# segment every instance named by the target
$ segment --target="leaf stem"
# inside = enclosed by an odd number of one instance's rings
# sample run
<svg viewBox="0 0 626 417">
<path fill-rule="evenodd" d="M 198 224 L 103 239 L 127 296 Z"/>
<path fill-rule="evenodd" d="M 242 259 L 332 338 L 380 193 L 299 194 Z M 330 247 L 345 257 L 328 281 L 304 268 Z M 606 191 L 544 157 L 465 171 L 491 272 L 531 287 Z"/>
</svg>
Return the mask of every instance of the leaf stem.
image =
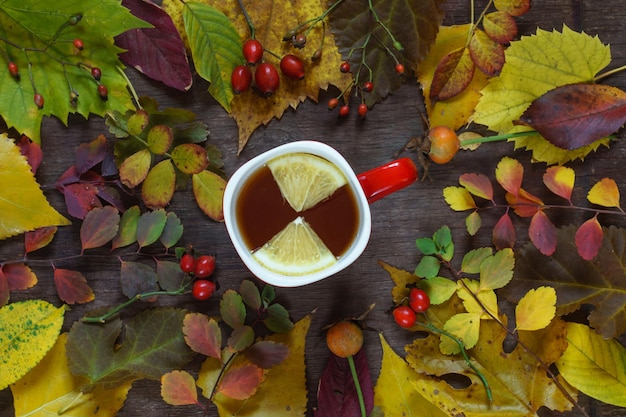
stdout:
<svg viewBox="0 0 626 417">
<path fill-rule="evenodd" d="M 461 146 L 469 146 L 467 145 L 486 143 L 518 138 L 518 137 L 531 136 L 539 135 L 539 132 L 533 130 L 520 132 L 510 133 L 482 137 L 471 139 L 461 141 Z"/>
<path fill-rule="evenodd" d="M 600 74 L 594 78 L 593 82 L 597 82 L 609 76 L 622 71 L 626 70 L 626 65 L 619 67 Z"/>
<path fill-rule="evenodd" d="M 239 5 L 245 18 L 250 31 L 250 37 L 251 39 L 255 39 L 255 27 L 250 17 L 242 0 L 238 0 Z"/>
<path fill-rule="evenodd" d="M 361 413 L 361 417 L 367 417 L 367 413 L 364 401 L 363 395 L 358 376 L 353 356 L 351 355 L 347 357 L 347 358 L 357 394 L 358 399 Z"/>
</svg>

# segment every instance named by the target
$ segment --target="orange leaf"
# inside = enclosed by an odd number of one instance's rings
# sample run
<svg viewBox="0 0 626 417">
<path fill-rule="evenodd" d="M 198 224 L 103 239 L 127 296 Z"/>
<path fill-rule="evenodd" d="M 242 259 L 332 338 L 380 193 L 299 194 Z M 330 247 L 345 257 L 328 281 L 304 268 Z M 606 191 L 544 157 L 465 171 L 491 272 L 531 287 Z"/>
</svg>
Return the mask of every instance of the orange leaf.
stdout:
<svg viewBox="0 0 626 417">
<path fill-rule="evenodd" d="M 522 182 L 524 170 L 523 166 L 516 159 L 505 157 L 501 159 L 496 168 L 496 180 L 506 191 L 516 196 L 519 192 Z"/>
<path fill-rule="evenodd" d="M 28 253 L 35 251 L 44 247 L 48 245 L 53 239 L 55 234 L 58 229 L 55 225 L 46 227 L 39 228 L 31 232 L 25 232 L 25 252 Z"/>
<path fill-rule="evenodd" d="M 190 313 L 185 316 L 183 323 L 183 331 L 187 345 L 194 351 L 209 357 L 221 359 L 221 348 L 222 338 L 221 331 L 217 322 L 213 319 L 209 319 L 206 315 L 198 313 Z"/>
<path fill-rule="evenodd" d="M 198 404 L 197 390 L 194 378 L 188 372 L 175 370 L 161 376 L 161 396 L 166 403 L 176 406 Z"/>
<path fill-rule="evenodd" d="M 606 207 L 613 207 L 620 208 L 620 194 L 619 189 L 615 181 L 609 178 L 603 178 L 592 187 L 588 193 L 587 198 L 590 203 Z"/>
<path fill-rule="evenodd" d="M 86 303 L 94 300 L 95 296 L 92 289 L 88 284 L 86 279 L 80 272 L 71 270 L 55 268 L 54 271 L 54 280 L 58 295 L 61 300 L 67 304 Z"/>
<path fill-rule="evenodd" d="M 516 233 L 510 217 L 507 211 L 500 219 L 499 219 L 493 230 L 493 242 L 496 249 L 500 250 L 506 248 L 513 248 L 516 240 Z"/>
<path fill-rule="evenodd" d="M 32 287 L 37 284 L 38 281 L 36 276 L 29 266 L 22 263 L 17 263 L 15 264 L 7 264 L 3 265 L 0 271 L 5 275 L 9 291 L 17 290 L 24 290 Z"/>
<path fill-rule="evenodd" d="M 493 187 L 490 179 L 486 176 L 482 174 L 477 174 L 467 173 L 461 175 L 459 181 L 460 185 L 464 187 L 472 194 L 487 200 L 493 200 Z"/>
<path fill-rule="evenodd" d="M 530 10 L 531 0 L 495 0 L 494 3 L 495 7 L 500 11 L 504 11 L 512 16 L 520 16 L 526 13 Z"/>
<path fill-rule="evenodd" d="M 602 244 L 604 234 L 601 226 L 596 217 L 593 217 L 582 224 L 575 233 L 575 242 L 579 255 L 586 260 L 592 260 L 597 255 Z"/>
<path fill-rule="evenodd" d="M 575 173 L 573 169 L 562 166 L 554 166 L 547 169 L 543 177 L 543 181 L 547 188 L 555 194 L 571 202 L 571 194 L 574 186 L 575 178 Z"/>
<path fill-rule="evenodd" d="M 482 30 L 476 30 L 470 40 L 469 47 L 470 56 L 475 65 L 484 73 L 489 76 L 494 76 L 500 73 L 505 61 L 504 48 L 502 45 L 491 38 Z"/>
<path fill-rule="evenodd" d="M 542 200 L 535 196 L 529 193 L 523 189 L 520 189 L 517 196 L 507 193 L 505 197 L 507 201 L 512 207 L 517 215 L 521 217 L 529 217 L 534 216 L 543 204 Z"/>
<path fill-rule="evenodd" d="M 453 97 L 461 93 L 470 83 L 473 77 L 475 67 L 469 53 L 469 49 L 463 47 L 455 50 L 447 54 L 439 63 L 435 71 L 431 86 L 429 98 L 435 101 L 442 101 Z"/>
<path fill-rule="evenodd" d="M 501 44 L 505 44 L 513 40 L 517 36 L 518 30 L 517 25 L 513 17 L 509 14 L 503 11 L 498 11 L 486 14 L 483 20 L 483 27 L 487 35 L 492 39 Z"/>
<path fill-rule="evenodd" d="M 234 368 L 229 369 L 220 382 L 218 387 L 217 392 L 234 399 L 239 400 L 243 400 L 252 396 L 256 391 L 263 379 L 264 374 L 261 368 L 252 364 L 249 364 Z"/>
<path fill-rule="evenodd" d="M 542 254 L 549 256 L 553 254 L 556 249 L 557 241 L 557 233 L 556 228 L 546 214 L 541 209 L 532 217 L 529 228 L 529 236 L 534 245 L 539 249 Z"/>
</svg>

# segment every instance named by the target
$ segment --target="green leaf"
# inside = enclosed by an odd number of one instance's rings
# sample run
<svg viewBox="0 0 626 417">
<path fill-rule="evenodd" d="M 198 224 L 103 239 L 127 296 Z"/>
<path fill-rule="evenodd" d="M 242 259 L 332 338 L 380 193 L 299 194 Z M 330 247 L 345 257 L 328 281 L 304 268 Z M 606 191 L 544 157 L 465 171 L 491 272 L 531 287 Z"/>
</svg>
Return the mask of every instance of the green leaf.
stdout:
<svg viewBox="0 0 626 417">
<path fill-rule="evenodd" d="M 433 239 L 429 238 L 419 238 L 417 239 L 416 240 L 416 245 L 419 251 L 424 255 L 435 255 L 436 253 L 436 247 L 434 242 Z"/>
<path fill-rule="evenodd" d="M 240 286 L 240 293 L 245 304 L 254 310 L 258 310 L 262 307 L 261 298 L 260 292 L 257 286 L 250 280 L 245 279 L 247 280 L 243 280 Z"/>
<path fill-rule="evenodd" d="M 440 267 L 440 262 L 436 257 L 432 256 L 423 256 L 420 260 L 415 270 L 415 274 L 419 277 L 426 278 L 431 278 L 435 276 L 439 273 Z"/>
<path fill-rule="evenodd" d="M 137 227 L 137 241 L 140 248 L 148 246 L 156 242 L 163 232 L 167 221 L 167 215 L 164 209 L 160 209 L 150 212 L 143 213 L 138 220 Z"/>
<path fill-rule="evenodd" d="M 169 159 L 165 159 L 156 164 L 149 172 L 142 185 L 141 191 L 142 199 L 147 207 L 154 210 L 163 208 L 169 204 L 174 195 L 176 184 L 176 173 L 174 167 Z"/>
<path fill-rule="evenodd" d="M 179 241 L 183 234 L 184 229 L 179 217 L 173 212 L 167 213 L 167 218 L 165 226 L 163 232 L 159 238 L 162 245 L 167 249 L 171 248 Z"/>
<path fill-rule="evenodd" d="M 80 229 L 80 237 L 83 251 L 87 249 L 100 247 L 113 239 L 116 235 L 119 227 L 120 217 L 116 208 L 112 206 L 96 207 L 89 211 L 86 215 Z"/>
<path fill-rule="evenodd" d="M 112 250 L 130 245 L 136 241 L 137 223 L 141 213 L 138 206 L 132 206 L 124 212 L 121 218 L 118 231 L 112 242 Z"/>
<path fill-rule="evenodd" d="M 419 283 L 419 287 L 427 293 L 430 299 L 431 304 L 436 305 L 441 304 L 449 299 L 457 291 L 457 284 L 453 281 L 447 278 L 439 276 L 422 279 Z"/>
<path fill-rule="evenodd" d="M 207 156 L 206 150 L 202 147 L 196 144 L 182 144 L 177 146 L 172 150 L 171 157 L 173 162 L 180 171 L 186 174 L 198 174 L 208 167 L 209 163 Z"/>
<path fill-rule="evenodd" d="M 186 275 L 182 271 L 178 262 L 164 261 L 157 259 L 156 261 L 157 265 L 156 272 L 159 287 L 166 291 L 178 291 L 186 280 Z"/>
<path fill-rule="evenodd" d="M 220 314 L 224 322 L 229 326 L 234 329 L 244 325 L 246 314 L 246 310 L 241 296 L 235 290 L 227 290 L 223 295 L 220 304 Z"/>
<path fill-rule="evenodd" d="M 156 291 L 159 290 L 157 273 L 151 267 L 139 262 L 121 261 L 120 278 L 122 292 L 130 299 L 139 294 Z"/>
<path fill-rule="evenodd" d="M 190 2 L 185 4 L 183 11 L 183 17 L 185 29 L 189 42 L 195 67 L 201 77 L 210 82 L 209 92 L 220 104 L 226 111 L 230 112 L 230 103 L 234 96 L 230 82 L 230 77 L 233 69 L 238 63 L 243 62 L 241 38 L 230 19 L 217 9 L 201 3 Z"/>
<path fill-rule="evenodd" d="M 286 308 L 280 304 L 272 304 L 267 308 L 267 312 L 268 316 L 263 320 L 264 325 L 271 331 L 277 333 L 285 333 L 289 331 L 295 326 L 289 317 L 289 314 Z"/>
<path fill-rule="evenodd" d="M 0 391 L 13 384 L 39 363 L 46 354 L 53 346 L 60 332 L 64 317 L 65 307 L 57 307 L 43 300 L 28 300 L 26 301 L 16 302 L 0 308 L 0 353 L 1 362 L 0 371 Z"/>
<path fill-rule="evenodd" d="M 156 125 L 149 130 L 147 136 L 147 145 L 151 152 L 158 155 L 162 155 L 166 153 L 170 148 L 173 142 L 173 136 L 172 129 L 165 125 Z"/>
<path fill-rule="evenodd" d="M 470 236 L 475 236 L 477 232 L 478 232 L 480 228 L 482 223 L 481 218 L 478 211 L 474 211 L 466 217 L 465 222 L 466 228 Z"/>
<path fill-rule="evenodd" d="M 240 352 L 252 345 L 255 336 L 254 331 L 251 327 L 247 325 L 243 325 L 238 327 L 234 329 L 227 341 L 227 345 L 231 352 Z"/>
<path fill-rule="evenodd" d="M 122 51 L 114 45 L 114 36 L 133 28 L 148 27 L 148 24 L 135 17 L 117 0 L 104 0 L 100 2 L 85 2 L 81 0 L 69 0 L 58 3 L 32 0 L 7 0 L 0 5 L 0 26 L 11 30 L 3 31 L 6 56 L 21 69 L 21 77 L 16 81 L 7 70 L 0 73 L 0 89 L 3 93 L 0 102 L 0 113 L 9 126 L 39 142 L 41 123 L 44 116 L 53 115 L 59 118 L 63 123 L 67 123 L 69 114 L 77 113 L 86 118 L 92 113 L 103 116 L 108 111 L 133 108 L 125 77 L 117 70 L 121 65 L 117 55 Z M 101 82 L 108 87 L 108 100 L 102 100 L 97 92 L 97 84 L 90 72 L 92 65 L 102 70 Z M 34 93 L 33 84 L 46 101 L 43 109 L 39 110 L 33 101 Z M 71 41 L 76 38 L 80 38 L 86 47 L 78 53 Z M 82 13 L 82 19 L 75 25 L 67 25 L 68 20 L 78 12 Z M 79 95 L 75 108 L 70 101 L 70 85 Z M 56 40 L 50 44 L 56 33 Z M 27 72 L 30 63 L 31 73 Z"/>
<path fill-rule="evenodd" d="M 218 175 L 212 172 L 206 170 L 192 176 L 192 182 L 193 192 L 199 207 L 204 213 L 212 219 L 218 221 L 223 221 L 223 208 L 222 204 L 226 181 Z"/>
<path fill-rule="evenodd" d="M 506 248 L 496 252 L 493 256 L 488 257 L 480 264 L 480 290 L 493 290 L 501 288 L 507 285 L 511 280 L 513 276 L 513 270 L 515 263 L 514 255 L 512 249 Z"/>
<path fill-rule="evenodd" d="M 560 359 L 556 362 L 559 372 L 567 382 L 587 395 L 602 402 L 626 408 L 626 349 L 614 339 L 606 340 L 585 325 L 574 323 L 567 323 L 567 335 L 568 347 Z"/>
<path fill-rule="evenodd" d="M 461 270 L 466 273 L 472 274 L 476 274 L 480 272 L 480 266 L 482 262 L 493 254 L 493 249 L 486 247 L 471 250 L 465 254 L 462 261 Z"/>
<path fill-rule="evenodd" d="M 119 339 L 124 325 L 118 317 L 101 325 L 95 325 L 79 321 L 75 322 L 69 333 L 66 345 L 70 369 L 73 374 L 83 376 L 89 379 L 91 385 L 102 384 L 106 387 L 114 387 L 124 383 L 142 378 L 159 379 L 163 374 L 173 370 L 182 368 L 193 358 L 194 354 L 185 343 L 181 330 L 186 312 L 182 309 L 163 308 L 143 311 L 129 319 L 124 327 L 125 336 L 121 344 Z"/>
</svg>

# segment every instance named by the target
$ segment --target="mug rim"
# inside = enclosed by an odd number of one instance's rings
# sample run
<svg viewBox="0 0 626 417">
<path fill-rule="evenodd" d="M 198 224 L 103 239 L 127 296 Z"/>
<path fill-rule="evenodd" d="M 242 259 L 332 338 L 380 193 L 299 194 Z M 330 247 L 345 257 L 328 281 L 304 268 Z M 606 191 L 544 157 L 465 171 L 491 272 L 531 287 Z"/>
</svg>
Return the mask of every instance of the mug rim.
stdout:
<svg viewBox="0 0 626 417">
<path fill-rule="evenodd" d="M 371 213 L 367 198 L 354 171 L 345 158 L 336 149 L 322 142 L 309 140 L 303 140 L 280 145 L 262 153 L 251 159 L 238 168 L 228 181 L 225 188 L 223 200 L 224 220 L 229 237 L 240 258 L 248 269 L 259 279 L 269 284 L 279 287 L 294 287 L 310 284 L 329 277 L 343 270 L 353 263 L 364 251 L 369 241 L 371 233 Z M 346 177 L 355 195 L 360 214 L 359 229 L 353 243 L 345 254 L 339 257 L 336 263 L 328 267 L 310 274 L 302 275 L 285 275 L 269 270 L 258 263 L 240 237 L 236 235 L 238 227 L 236 223 L 235 200 L 242 188 L 245 177 L 263 166 L 270 160 L 280 155 L 298 152 L 310 153 L 325 158 L 339 167 Z"/>
</svg>

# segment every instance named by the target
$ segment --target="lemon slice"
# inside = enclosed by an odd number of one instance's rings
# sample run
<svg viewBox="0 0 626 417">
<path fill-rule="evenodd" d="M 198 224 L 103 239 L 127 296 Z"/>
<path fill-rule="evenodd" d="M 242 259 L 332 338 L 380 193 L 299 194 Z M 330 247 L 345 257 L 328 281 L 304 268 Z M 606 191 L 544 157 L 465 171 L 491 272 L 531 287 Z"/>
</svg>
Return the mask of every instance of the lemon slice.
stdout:
<svg viewBox="0 0 626 417">
<path fill-rule="evenodd" d="M 336 263 L 337 259 L 309 225 L 302 217 L 298 217 L 290 223 L 259 249 L 253 253 L 253 257 L 262 265 L 269 270 L 286 275 L 304 275 L 319 271 Z"/>
<path fill-rule="evenodd" d="M 304 153 L 290 153 L 270 160 L 267 164 L 284 197 L 295 211 L 299 212 L 309 209 L 330 196 L 340 187 L 347 183 L 347 179 L 341 170 L 330 161 L 312 154 Z"/>
</svg>

